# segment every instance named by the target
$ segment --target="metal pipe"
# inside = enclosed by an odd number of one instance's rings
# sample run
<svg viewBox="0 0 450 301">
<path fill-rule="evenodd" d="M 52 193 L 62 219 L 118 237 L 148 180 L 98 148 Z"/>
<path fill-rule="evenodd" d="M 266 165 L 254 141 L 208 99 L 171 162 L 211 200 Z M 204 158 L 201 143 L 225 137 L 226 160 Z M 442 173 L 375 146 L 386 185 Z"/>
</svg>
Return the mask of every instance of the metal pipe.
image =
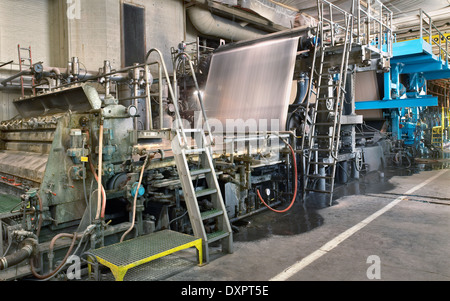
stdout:
<svg viewBox="0 0 450 301">
<path fill-rule="evenodd" d="M 153 128 L 152 112 L 151 105 L 150 85 L 149 80 L 150 82 L 150 77 L 149 66 L 146 64 L 144 68 L 145 72 L 145 86 L 146 96 L 145 94 L 147 111 L 146 118 L 147 130 L 152 130 Z"/>
<path fill-rule="evenodd" d="M 82 79 L 69 83 L 59 86 L 62 87 L 69 86 L 78 83 L 83 83 L 83 82 L 95 80 L 100 78 L 116 74 L 122 73 L 126 73 L 131 70 L 142 67 L 145 67 L 145 65 L 152 65 L 158 63 L 156 62 L 152 62 L 150 63 L 145 63 L 127 67 L 123 68 L 119 70 L 113 71 L 109 73 L 92 76 L 86 76 Z M 122 76 L 118 78 L 112 77 L 110 77 L 111 80 L 116 81 L 123 80 Z"/>
<path fill-rule="evenodd" d="M 175 65 L 179 57 L 182 57 L 188 60 L 189 65 L 192 75 L 193 80 L 197 91 L 197 95 L 199 100 L 202 112 L 203 117 L 207 128 L 207 132 L 211 134 L 211 131 L 206 113 L 204 106 L 203 98 L 198 83 L 192 61 L 188 54 L 183 52 L 177 55 L 174 60 L 174 64 Z M 176 72 L 177 68 L 174 65 L 174 75 L 173 74 L 174 79 L 174 83 L 176 83 Z"/>
<path fill-rule="evenodd" d="M 230 222 L 233 223 L 239 220 L 247 217 L 252 216 L 260 212 L 268 209 L 268 208 L 264 206 L 251 212 L 234 218 L 230 219 Z M 282 201 L 276 201 L 270 204 L 272 206 L 276 206 L 282 203 L 280 202 Z"/>
<path fill-rule="evenodd" d="M 245 40 L 262 36 L 266 33 L 251 27 L 243 27 L 238 23 L 228 19 L 213 14 L 208 10 L 197 6 L 193 6 L 187 9 L 187 13 L 192 23 L 197 30 L 205 35 L 218 37 L 234 41 Z"/>
<path fill-rule="evenodd" d="M 292 37 L 292 38 L 300 36 L 307 37 L 309 32 L 310 28 L 309 26 L 303 26 L 295 28 L 269 34 L 263 36 L 259 38 L 256 38 L 251 40 L 247 40 L 239 42 L 231 43 L 221 46 L 213 52 L 216 53 L 224 51 L 238 47 L 248 46 L 257 43 L 268 41 L 275 39 L 282 38 L 287 38 Z"/>
<path fill-rule="evenodd" d="M 23 70 L 5 79 L 0 83 L 5 86 L 6 86 L 7 83 L 15 79 L 16 78 L 26 75 L 30 75 L 32 74 L 31 70 Z"/>
<path fill-rule="evenodd" d="M 11 61 L 3 63 L 0 64 L 0 68 L 5 66 L 9 64 L 12 64 L 13 62 L 13 60 L 11 60 Z"/>
<path fill-rule="evenodd" d="M 162 70 L 161 63 L 158 62 L 158 74 L 159 78 L 158 82 L 159 90 L 159 105 L 160 123 L 160 129 L 163 129 L 164 122 L 163 113 L 163 91 L 162 74 Z"/>
<path fill-rule="evenodd" d="M 178 103 L 177 102 L 174 94 L 166 66 L 161 51 L 155 48 L 154 48 L 148 51 L 145 58 L 146 63 L 149 57 L 152 52 L 156 52 L 159 55 L 160 59 L 164 72 L 164 74 L 168 83 L 169 92 L 173 100 L 173 102 L 175 109 L 175 113 L 177 118 L 180 123 L 181 121 L 181 117 L 179 113 Z M 182 135 L 185 142 L 186 144 L 187 142 L 186 134 L 182 130 Z M 158 80 L 161 81 L 161 78 Z"/>
<path fill-rule="evenodd" d="M 138 97 L 139 83 L 139 75 L 140 71 L 139 68 L 134 68 L 133 71 L 133 90 L 134 98 L 133 102 L 134 106 L 138 109 L 138 100 L 137 95 Z M 137 130 L 138 130 L 138 118 L 136 117 L 133 118 L 134 122 L 134 129 Z M 137 63 L 133 65 L 136 67 L 139 64 Z M 148 116 L 148 111 L 147 114 Z"/>
</svg>

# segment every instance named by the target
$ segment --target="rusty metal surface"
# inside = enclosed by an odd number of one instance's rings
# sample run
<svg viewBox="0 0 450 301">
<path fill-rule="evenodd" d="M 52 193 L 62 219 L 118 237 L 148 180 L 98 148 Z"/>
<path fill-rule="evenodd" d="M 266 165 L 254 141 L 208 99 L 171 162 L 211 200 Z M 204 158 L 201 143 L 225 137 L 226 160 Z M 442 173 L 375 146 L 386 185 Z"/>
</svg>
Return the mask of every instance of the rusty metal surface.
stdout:
<svg viewBox="0 0 450 301">
<path fill-rule="evenodd" d="M 4 151 L 0 151 L 0 171 L 11 176 L 26 179 L 35 182 L 41 183 L 44 176 L 45 170 L 46 165 L 48 160 L 48 154 L 37 153 L 16 151 L 2 150 Z"/>
<path fill-rule="evenodd" d="M 92 109 L 99 109 L 101 105 L 101 100 L 95 88 L 87 84 L 74 85 L 76 86 L 56 90 L 56 91 L 32 97 L 22 98 L 13 102 L 16 108 L 23 117 L 26 118 L 40 116 L 47 114 L 52 114 L 69 111 L 76 112 L 81 112 L 88 111 Z"/>
</svg>

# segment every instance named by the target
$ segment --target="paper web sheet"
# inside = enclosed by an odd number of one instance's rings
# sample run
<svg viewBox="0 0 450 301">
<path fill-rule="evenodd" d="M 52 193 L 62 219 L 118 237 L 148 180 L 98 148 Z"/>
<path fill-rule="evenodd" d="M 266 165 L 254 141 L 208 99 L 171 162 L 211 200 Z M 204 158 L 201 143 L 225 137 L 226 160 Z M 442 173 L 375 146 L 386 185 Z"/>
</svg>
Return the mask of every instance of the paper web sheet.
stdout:
<svg viewBox="0 0 450 301">
<path fill-rule="evenodd" d="M 204 96 L 204 100 L 207 118 L 214 123 L 221 121 L 224 132 L 230 132 L 226 120 L 242 120 L 248 125 L 257 123 L 259 130 L 269 130 L 276 131 L 285 129 L 286 116 L 289 104 L 298 41 L 298 37 L 294 38 L 280 39 L 258 43 L 253 45 L 236 48 L 213 54 Z M 248 128 L 244 131 L 256 130 Z"/>
</svg>

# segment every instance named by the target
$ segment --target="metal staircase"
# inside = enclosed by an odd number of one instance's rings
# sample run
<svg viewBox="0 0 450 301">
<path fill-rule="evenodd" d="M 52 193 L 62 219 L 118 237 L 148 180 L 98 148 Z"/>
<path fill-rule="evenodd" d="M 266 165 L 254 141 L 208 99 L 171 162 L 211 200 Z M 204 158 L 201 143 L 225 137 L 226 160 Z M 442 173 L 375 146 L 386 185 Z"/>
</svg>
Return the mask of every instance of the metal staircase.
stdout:
<svg viewBox="0 0 450 301">
<path fill-rule="evenodd" d="M 211 147 L 213 140 L 212 136 L 207 139 L 203 128 L 193 129 L 184 129 L 182 122 L 177 122 L 178 126 L 174 137 L 172 140 L 172 148 L 191 224 L 195 237 L 202 238 L 204 262 L 209 262 L 209 247 L 213 242 L 220 241 L 222 245 L 222 252 L 233 253 L 233 234 L 217 178 L 213 162 Z M 194 81 L 196 85 L 205 125 L 208 130 L 209 136 L 211 132 L 206 114 L 204 109 L 202 96 L 199 90 L 192 62 L 189 56 L 184 53 L 177 55 L 188 61 Z M 204 175 L 206 181 L 206 187 L 199 189 L 194 185 L 193 180 L 200 175 Z M 211 205 L 207 210 L 201 210 L 199 203 L 199 199 L 208 198 Z M 192 157 L 197 158 L 197 165 L 190 167 L 189 161 Z M 175 104 L 176 115 L 179 116 L 178 108 Z M 206 231 L 205 224 L 212 230 Z"/>
<path fill-rule="evenodd" d="M 179 176 L 182 187 L 186 205 L 193 230 L 194 236 L 202 238 L 203 246 L 204 261 L 209 263 L 209 245 L 216 241 L 221 241 L 223 252 L 233 253 L 233 242 L 231 225 L 229 221 L 212 160 L 211 151 L 206 139 L 205 132 L 201 129 L 178 129 L 177 134 L 172 141 L 172 147 Z M 195 177 L 204 174 L 206 182 L 206 186 L 199 189 L 194 185 Z M 209 197 L 212 206 L 202 211 L 199 205 L 199 198 Z M 195 155 L 198 159 L 198 164 L 192 168 L 189 167 L 188 156 Z M 193 134 L 194 137 L 188 147 L 183 141 L 183 132 L 186 137 Z M 205 224 L 213 224 L 213 231 L 208 234 L 205 228 Z"/>
<path fill-rule="evenodd" d="M 323 3 L 319 3 L 319 21 L 317 27 L 317 36 L 313 60 L 311 76 L 315 80 L 310 83 L 310 95 L 306 108 L 306 117 L 312 109 L 312 119 L 309 134 L 305 125 L 302 137 L 302 147 L 305 160 L 303 200 L 308 192 L 329 194 L 331 206 L 334 189 L 334 185 L 341 132 L 341 120 L 347 75 L 348 63 L 353 41 L 353 15 L 337 8 L 341 14 L 342 20 L 340 24 L 332 22 L 324 17 Z M 315 94 L 315 103 L 310 105 L 312 94 Z M 313 90 L 314 81 L 316 86 Z M 340 35 L 335 34 L 340 31 Z"/>
</svg>

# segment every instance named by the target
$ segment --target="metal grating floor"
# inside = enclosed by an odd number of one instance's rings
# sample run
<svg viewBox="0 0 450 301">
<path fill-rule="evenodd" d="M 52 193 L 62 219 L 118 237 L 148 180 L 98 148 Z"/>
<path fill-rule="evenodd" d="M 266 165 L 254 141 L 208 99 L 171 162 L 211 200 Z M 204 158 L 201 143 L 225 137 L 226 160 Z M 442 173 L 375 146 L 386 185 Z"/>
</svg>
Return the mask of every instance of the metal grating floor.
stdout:
<svg viewBox="0 0 450 301">
<path fill-rule="evenodd" d="M 116 280 L 122 281 L 129 270 L 135 269 L 150 262 L 179 251 L 193 247 L 197 248 L 197 252 L 199 264 L 202 265 L 202 240 L 198 238 L 185 234 L 169 230 L 163 230 L 115 244 L 111 245 L 91 251 L 91 252 L 101 264 L 109 267 Z"/>
<path fill-rule="evenodd" d="M 196 241 L 199 239 L 182 233 L 167 230 L 157 232 L 119 243 L 94 250 L 92 254 L 105 260 L 117 266 L 126 266 L 142 259 L 153 256 L 182 245 Z"/>
<path fill-rule="evenodd" d="M 16 207 L 21 201 L 21 199 L 17 197 L 3 194 L 0 194 L 0 214 L 5 213 L 10 213 L 10 211 Z"/>
<path fill-rule="evenodd" d="M 196 266 L 197 262 L 190 260 L 186 258 L 180 257 L 174 254 L 166 256 L 135 267 L 128 270 L 123 280 L 126 281 L 159 281 L 164 280 L 174 275 L 192 268 Z M 103 276 L 102 280 L 107 281 L 115 281 L 113 273 L 108 273 Z"/>
</svg>

